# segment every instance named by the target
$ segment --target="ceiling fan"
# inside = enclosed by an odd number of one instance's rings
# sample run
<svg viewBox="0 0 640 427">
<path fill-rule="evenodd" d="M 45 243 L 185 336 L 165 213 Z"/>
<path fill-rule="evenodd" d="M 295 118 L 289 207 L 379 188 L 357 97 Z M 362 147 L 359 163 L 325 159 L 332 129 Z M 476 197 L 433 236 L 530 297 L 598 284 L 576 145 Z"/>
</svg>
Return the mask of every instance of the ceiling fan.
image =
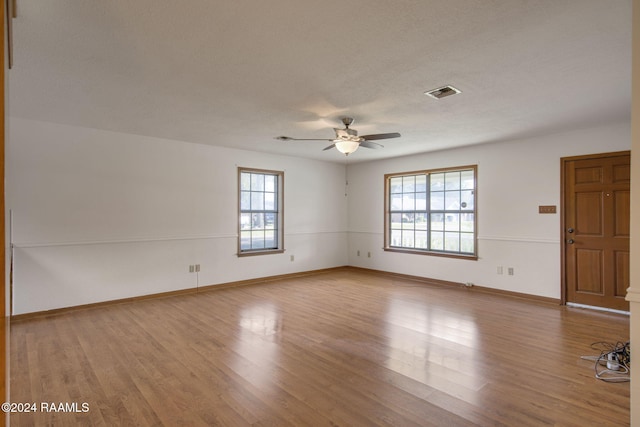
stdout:
<svg viewBox="0 0 640 427">
<path fill-rule="evenodd" d="M 354 119 L 350 117 L 345 117 L 341 119 L 345 127 L 344 129 L 334 128 L 336 136 L 332 139 L 298 138 L 294 138 L 286 136 L 279 136 L 274 139 L 285 141 L 329 141 L 333 143 L 324 149 L 325 151 L 335 147 L 339 151 L 347 156 L 356 151 L 360 146 L 375 149 L 384 145 L 372 141 L 377 140 L 388 139 L 402 136 L 397 132 L 393 133 L 375 134 L 359 136 L 356 130 L 348 127 L 353 123 Z"/>
</svg>

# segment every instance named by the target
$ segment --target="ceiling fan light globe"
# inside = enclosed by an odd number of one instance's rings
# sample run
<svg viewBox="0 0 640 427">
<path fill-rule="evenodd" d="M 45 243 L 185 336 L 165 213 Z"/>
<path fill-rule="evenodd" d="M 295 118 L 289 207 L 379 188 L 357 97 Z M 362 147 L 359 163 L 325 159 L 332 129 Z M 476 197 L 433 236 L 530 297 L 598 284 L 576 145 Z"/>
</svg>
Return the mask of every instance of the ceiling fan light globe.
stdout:
<svg viewBox="0 0 640 427">
<path fill-rule="evenodd" d="M 335 143 L 335 146 L 338 151 L 346 155 L 348 155 L 354 152 L 358 149 L 359 145 L 360 144 L 356 141 L 344 140 L 340 140 Z"/>
</svg>

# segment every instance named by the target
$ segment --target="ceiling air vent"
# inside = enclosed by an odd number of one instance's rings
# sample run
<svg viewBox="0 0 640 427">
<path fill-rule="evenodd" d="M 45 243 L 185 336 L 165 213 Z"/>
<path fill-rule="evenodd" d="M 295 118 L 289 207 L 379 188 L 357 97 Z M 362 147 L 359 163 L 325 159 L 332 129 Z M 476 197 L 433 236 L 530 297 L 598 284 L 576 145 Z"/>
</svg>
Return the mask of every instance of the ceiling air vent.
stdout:
<svg viewBox="0 0 640 427">
<path fill-rule="evenodd" d="M 461 91 L 457 89 L 452 86 L 447 85 L 436 89 L 425 92 L 423 92 L 427 95 L 436 99 L 440 99 L 448 96 L 460 93 Z"/>
</svg>

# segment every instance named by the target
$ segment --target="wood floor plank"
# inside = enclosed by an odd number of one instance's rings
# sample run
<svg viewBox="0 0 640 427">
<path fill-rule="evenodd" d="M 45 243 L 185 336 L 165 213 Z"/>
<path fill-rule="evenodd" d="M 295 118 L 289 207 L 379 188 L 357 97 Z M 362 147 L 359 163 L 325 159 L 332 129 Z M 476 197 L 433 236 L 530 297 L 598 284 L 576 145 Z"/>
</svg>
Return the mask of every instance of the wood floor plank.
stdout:
<svg viewBox="0 0 640 427">
<path fill-rule="evenodd" d="M 103 306 L 21 321 L 11 325 L 11 401 L 16 402 L 87 402 L 89 412 L 11 413 L 12 426 L 56 425 L 223 426 L 569 426 L 629 424 L 629 383 L 604 383 L 594 378 L 593 363 L 579 358 L 597 353 L 591 343 L 626 341 L 630 333 L 628 316 L 566 307 L 439 284 L 433 285 L 357 270 L 337 270 L 331 272 L 252 285 Z"/>
</svg>

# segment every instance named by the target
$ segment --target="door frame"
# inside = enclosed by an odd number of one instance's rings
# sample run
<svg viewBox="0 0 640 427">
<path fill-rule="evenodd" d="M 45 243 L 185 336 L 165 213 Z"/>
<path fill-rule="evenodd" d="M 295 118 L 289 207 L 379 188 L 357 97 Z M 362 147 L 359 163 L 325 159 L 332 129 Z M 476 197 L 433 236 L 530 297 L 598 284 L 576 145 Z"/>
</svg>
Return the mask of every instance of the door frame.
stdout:
<svg viewBox="0 0 640 427">
<path fill-rule="evenodd" d="M 560 233 L 561 269 L 561 305 L 567 305 L 566 257 L 566 244 L 565 234 L 566 224 L 565 220 L 566 198 L 565 190 L 566 180 L 566 176 L 565 172 L 567 163 L 571 161 L 603 158 L 614 157 L 631 154 L 631 150 L 627 150 L 623 151 L 611 152 L 565 157 L 561 158 L 560 178 Z"/>
</svg>

